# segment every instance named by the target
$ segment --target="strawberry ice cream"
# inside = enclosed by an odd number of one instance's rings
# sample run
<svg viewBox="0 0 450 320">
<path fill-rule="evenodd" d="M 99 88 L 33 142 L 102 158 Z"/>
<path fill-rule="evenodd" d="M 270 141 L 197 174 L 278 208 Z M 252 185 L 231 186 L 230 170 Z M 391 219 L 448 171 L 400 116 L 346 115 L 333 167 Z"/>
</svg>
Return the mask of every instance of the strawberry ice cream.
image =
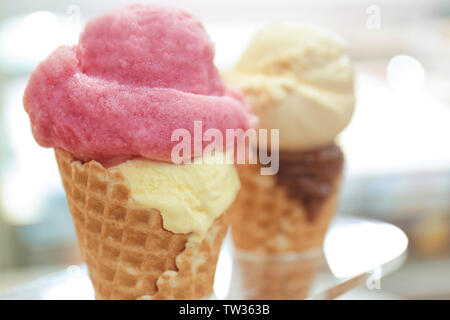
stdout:
<svg viewBox="0 0 450 320">
<path fill-rule="evenodd" d="M 171 142 L 171 134 L 175 129 L 184 128 L 193 133 L 194 120 L 201 120 L 203 129 L 216 128 L 225 133 L 225 129 L 248 128 L 250 117 L 246 105 L 239 94 L 231 91 L 224 85 L 213 62 L 214 47 L 202 25 L 189 14 L 179 10 L 162 7 L 135 5 L 107 14 L 88 23 L 77 46 L 70 47 L 64 46 L 55 50 L 32 74 L 24 96 L 24 106 L 30 117 L 34 138 L 41 146 L 58 148 L 68 151 L 81 161 L 96 160 L 104 164 L 109 164 L 136 157 L 142 157 L 154 160 L 169 161 L 172 148 L 177 142 Z"/>
</svg>

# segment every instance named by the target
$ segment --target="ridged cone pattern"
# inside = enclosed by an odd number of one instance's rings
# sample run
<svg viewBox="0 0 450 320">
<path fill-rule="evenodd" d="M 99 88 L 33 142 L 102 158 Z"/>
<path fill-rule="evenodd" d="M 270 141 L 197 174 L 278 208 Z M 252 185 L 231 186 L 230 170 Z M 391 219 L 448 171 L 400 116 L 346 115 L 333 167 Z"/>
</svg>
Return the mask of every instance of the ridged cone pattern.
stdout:
<svg viewBox="0 0 450 320">
<path fill-rule="evenodd" d="M 286 187 L 277 183 L 276 177 L 260 175 L 260 165 L 243 165 L 238 167 L 240 180 L 242 185 L 236 200 L 230 209 L 231 217 L 231 229 L 234 244 L 237 250 L 254 256 L 250 259 L 236 257 L 236 270 L 242 279 L 243 290 L 246 294 L 246 299 L 303 299 L 307 297 L 309 288 L 315 277 L 320 261 L 320 257 L 314 256 L 286 262 L 275 258 L 296 254 L 307 253 L 320 250 L 329 224 L 336 210 L 341 174 L 333 183 L 333 190 L 318 211 L 314 213 L 313 219 L 309 218 L 306 209 L 301 202 L 289 196 Z"/>
<path fill-rule="evenodd" d="M 99 162 L 91 161 L 83 164 L 68 153 L 57 149 L 55 153 L 61 175 L 83 258 L 86 262 L 97 299 L 202 299 L 212 294 L 216 265 L 222 242 L 228 227 L 228 214 L 224 213 L 216 219 L 200 243 L 192 241 L 188 234 L 175 234 L 164 229 L 160 212 L 156 209 L 143 208 L 130 197 L 130 190 L 123 175 L 117 171 L 106 169 Z"/>
<path fill-rule="evenodd" d="M 312 252 L 301 257 L 285 255 L 279 256 L 274 255 L 264 256 L 253 255 L 247 252 L 245 254 L 237 253 L 235 256 L 235 270 L 240 288 L 238 290 L 242 298 L 254 300 L 297 300 L 307 298 L 310 286 L 314 279 L 320 264 L 321 255 L 316 252 Z"/>
<path fill-rule="evenodd" d="M 239 177 L 242 185 L 235 201 L 230 209 L 232 213 L 231 221 L 233 241 L 236 247 L 243 250 L 270 254 L 305 251 L 317 248 L 321 246 L 329 224 L 335 212 L 337 203 L 340 180 L 340 175 L 334 182 L 333 190 L 320 209 L 314 213 L 314 218 L 310 220 L 304 206 L 298 201 L 289 196 L 286 187 L 277 184 L 274 176 L 260 174 L 259 165 L 238 165 Z"/>
</svg>

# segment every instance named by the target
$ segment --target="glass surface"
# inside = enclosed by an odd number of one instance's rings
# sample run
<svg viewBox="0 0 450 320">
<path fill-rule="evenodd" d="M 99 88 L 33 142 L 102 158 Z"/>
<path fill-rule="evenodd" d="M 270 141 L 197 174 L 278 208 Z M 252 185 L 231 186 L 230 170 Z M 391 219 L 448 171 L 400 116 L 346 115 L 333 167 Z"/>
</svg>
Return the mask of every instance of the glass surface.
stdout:
<svg viewBox="0 0 450 320">
<path fill-rule="evenodd" d="M 287 269 L 292 270 L 298 261 L 301 266 L 301 273 L 307 274 L 308 281 L 304 299 L 333 299 L 361 285 L 365 285 L 372 289 L 377 289 L 382 277 L 400 267 L 404 260 L 408 243 L 406 235 L 398 228 L 390 224 L 373 220 L 345 217 L 337 217 L 332 223 L 325 239 L 323 250 L 312 251 L 302 254 L 283 256 L 276 263 L 288 264 Z M 0 299 L 94 299 L 94 292 L 87 274 L 87 268 L 83 265 L 78 266 L 74 265 L 25 285 L 0 292 Z M 233 250 L 230 238 L 227 238 L 220 255 L 216 275 L 215 288 L 215 299 L 242 299 L 251 297 L 239 270 L 239 263 L 256 259 L 247 254 Z M 313 261 L 315 263 L 304 263 Z"/>
</svg>

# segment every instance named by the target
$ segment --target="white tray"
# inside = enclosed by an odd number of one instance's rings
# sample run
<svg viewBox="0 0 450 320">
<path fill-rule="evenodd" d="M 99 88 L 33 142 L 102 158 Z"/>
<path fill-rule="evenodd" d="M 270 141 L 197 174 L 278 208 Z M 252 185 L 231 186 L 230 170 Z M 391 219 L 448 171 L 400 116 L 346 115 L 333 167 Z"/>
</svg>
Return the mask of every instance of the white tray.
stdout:
<svg viewBox="0 0 450 320">
<path fill-rule="evenodd" d="M 405 258 L 408 241 L 406 235 L 398 228 L 390 224 L 373 220 L 345 217 L 338 217 L 332 223 L 327 234 L 322 250 L 307 253 L 303 256 L 296 256 L 295 259 L 308 259 L 311 254 L 320 255 L 322 261 L 308 295 L 308 299 L 333 299 L 361 285 L 365 285 L 375 290 L 381 286 L 381 278 L 401 266 Z M 0 292 L 0 299 L 29 300 L 52 299 L 94 299 L 94 294 L 85 265 L 72 265 L 63 270 L 23 285 Z M 227 237 L 220 255 L 216 274 L 214 299 L 242 299 L 247 297 L 242 288 L 242 281 L 236 271 L 236 259 L 242 259 L 242 253 L 235 253 L 232 247 L 230 238 Z"/>
</svg>

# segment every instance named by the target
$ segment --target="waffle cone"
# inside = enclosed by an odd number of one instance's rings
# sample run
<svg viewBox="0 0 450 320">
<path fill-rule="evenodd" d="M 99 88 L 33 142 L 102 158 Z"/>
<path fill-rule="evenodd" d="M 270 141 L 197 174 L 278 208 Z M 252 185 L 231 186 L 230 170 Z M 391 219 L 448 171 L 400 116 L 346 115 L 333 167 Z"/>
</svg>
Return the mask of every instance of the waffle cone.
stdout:
<svg viewBox="0 0 450 320">
<path fill-rule="evenodd" d="M 82 255 L 87 265 L 97 299 L 202 299 L 212 294 L 214 277 L 219 251 L 228 226 L 228 214 L 222 214 L 211 226 L 200 243 L 193 241 L 189 234 L 176 234 L 164 229 L 160 212 L 156 209 L 145 208 L 134 202 L 130 195 L 130 190 L 123 176 L 120 172 L 104 168 L 101 164 L 95 161 L 90 161 L 83 164 L 68 153 L 57 149 L 55 153 L 64 186 L 69 207 L 74 223 Z"/>
<path fill-rule="evenodd" d="M 258 165 L 243 165 L 238 168 L 242 186 L 236 200 L 231 209 L 231 220 L 233 241 L 236 249 L 236 274 L 242 286 L 241 291 L 245 292 L 245 299 L 303 299 L 307 297 L 310 286 L 314 279 L 321 261 L 321 247 L 329 224 L 335 213 L 339 191 L 340 175 L 333 181 L 332 191 L 325 200 L 312 219 L 308 216 L 307 209 L 298 201 L 289 196 L 287 188 L 283 185 L 277 184 L 274 176 L 261 176 Z"/>
<path fill-rule="evenodd" d="M 289 197 L 286 187 L 277 184 L 274 176 L 264 176 L 260 174 L 258 165 L 243 165 L 238 167 L 239 175 L 242 186 L 232 207 L 231 223 L 233 240 L 235 247 L 242 250 L 270 254 L 277 254 L 313 250 L 321 247 L 329 224 L 336 210 L 340 180 L 340 175 L 333 181 L 333 190 L 318 211 L 314 213 L 314 219 L 309 218 L 305 207 L 298 201 Z"/>
<path fill-rule="evenodd" d="M 306 253 L 276 255 L 256 254 L 252 252 L 247 252 L 237 251 L 234 256 L 235 260 L 234 278 L 233 279 L 232 290 L 238 294 L 237 298 L 241 299 L 260 300 L 295 300 L 307 298 L 310 286 L 314 279 L 321 261 L 321 256 L 320 251 L 313 251 Z"/>
</svg>

